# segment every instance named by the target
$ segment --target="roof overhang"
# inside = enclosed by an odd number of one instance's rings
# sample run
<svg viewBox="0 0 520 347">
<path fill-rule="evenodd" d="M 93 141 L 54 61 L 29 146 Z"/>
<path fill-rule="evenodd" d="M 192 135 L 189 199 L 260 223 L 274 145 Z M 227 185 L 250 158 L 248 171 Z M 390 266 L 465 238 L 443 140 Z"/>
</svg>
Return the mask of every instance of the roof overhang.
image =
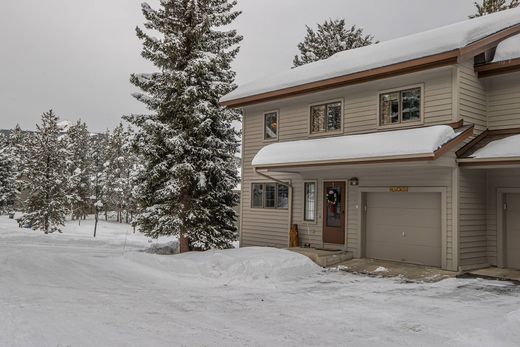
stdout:
<svg viewBox="0 0 520 347">
<path fill-rule="evenodd" d="M 497 62 L 481 65 L 475 67 L 475 70 L 479 78 L 483 78 L 485 77 L 507 73 L 516 71 L 520 71 L 520 58 Z"/>
<path fill-rule="evenodd" d="M 516 167 L 520 165 L 520 147 L 518 150 L 518 155 L 497 155 L 489 157 L 475 157 L 473 156 L 476 152 L 497 141 L 503 140 L 516 135 L 520 135 L 520 128 L 509 128 L 511 129 L 487 130 L 483 132 L 456 152 L 458 158 L 457 161 L 460 167 L 484 168 L 507 167 Z"/>
<path fill-rule="evenodd" d="M 329 89 L 371 81 L 410 73 L 455 64 L 461 59 L 468 57 L 475 56 L 489 49 L 497 46 L 500 41 L 520 33 L 520 23 L 510 27 L 497 32 L 474 42 L 462 48 L 424 57 L 355 73 L 281 89 L 258 94 L 245 97 L 222 101 L 220 105 L 232 108 L 238 108 L 258 103 Z"/>
<path fill-rule="evenodd" d="M 473 124 L 462 126 L 456 129 L 456 136 L 445 143 L 440 147 L 432 152 L 419 153 L 387 156 L 370 157 L 350 159 L 326 160 L 319 160 L 295 162 L 268 164 L 263 164 L 253 165 L 254 170 L 262 170 L 284 172 L 297 172 L 301 169 L 306 169 L 315 168 L 362 165 L 387 164 L 431 162 L 438 159 L 448 152 L 453 150 L 467 139 L 473 135 L 474 125 Z M 352 136 L 359 136 L 357 135 L 349 135 Z"/>
</svg>

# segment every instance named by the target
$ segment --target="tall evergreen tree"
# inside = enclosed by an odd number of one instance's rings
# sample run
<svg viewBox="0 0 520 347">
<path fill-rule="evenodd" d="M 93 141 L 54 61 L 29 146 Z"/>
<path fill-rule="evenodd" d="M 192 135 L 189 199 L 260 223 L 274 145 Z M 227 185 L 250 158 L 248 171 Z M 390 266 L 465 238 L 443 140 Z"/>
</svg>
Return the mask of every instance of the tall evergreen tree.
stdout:
<svg viewBox="0 0 520 347">
<path fill-rule="evenodd" d="M 330 19 L 325 21 L 323 24 L 319 24 L 316 30 L 306 26 L 306 35 L 303 42 L 298 44 L 299 54 L 294 57 L 293 62 L 293 67 L 296 67 L 320 60 L 326 59 L 337 53 L 344 51 L 369 45 L 374 43 L 374 35 L 365 35 L 362 28 L 354 26 L 348 28 L 344 19 L 338 19 L 334 20 Z"/>
<path fill-rule="evenodd" d="M 103 171 L 103 177 L 104 183 L 103 188 L 104 206 L 109 209 L 117 212 L 117 221 L 122 223 L 122 217 L 125 206 L 125 194 L 127 175 L 128 156 L 124 149 L 125 139 L 126 134 L 121 122 L 112 132 L 108 134 L 105 150 L 105 161 Z"/>
<path fill-rule="evenodd" d="M 31 225 L 34 230 L 42 230 L 46 233 L 60 231 L 60 226 L 64 224 L 66 214 L 68 210 L 67 205 L 67 172 L 65 163 L 69 155 L 65 141 L 61 135 L 57 125 L 58 118 L 52 110 L 42 115 L 42 124 L 37 126 L 37 132 L 27 140 L 27 160 L 23 172 L 24 181 L 23 188 L 27 192 L 27 197 L 23 203 L 24 222 Z"/>
<path fill-rule="evenodd" d="M 72 217 L 81 221 L 89 212 L 91 203 L 90 198 L 90 178 L 91 162 L 89 154 L 90 144 L 90 135 L 86 123 L 80 121 L 69 127 L 66 138 L 67 140 L 67 148 L 69 152 L 69 157 L 67 161 L 67 168 L 69 176 L 68 183 L 68 194 L 69 203 L 71 207 Z"/>
<path fill-rule="evenodd" d="M 17 175 L 14 154 L 10 149 L 7 142 L 4 138 L 0 143 L 0 214 L 6 212 L 10 212 L 14 210 L 15 201 L 17 193 L 16 180 Z"/>
<path fill-rule="evenodd" d="M 236 237 L 235 214 L 233 207 L 237 202 L 237 196 L 232 191 L 238 181 L 235 156 L 238 145 L 238 133 L 232 126 L 232 121 L 240 119 L 237 111 L 221 107 L 218 100 L 234 88 L 233 82 L 235 75 L 229 66 L 239 51 L 238 45 L 242 38 L 235 30 L 226 29 L 239 14 L 234 8 L 236 1 L 220 0 L 162 0 L 159 9 L 153 9 L 146 3 L 141 6 L 146 20 L 144 28 L 159 33 L 157 38 L 137 27 L 137 35 L 143 42 L 142 56 L 152 62 L 161 72 L 132 75 L 131 82 L 143 91 L 134 96 L 145 104 L 154 114 L 127 117 L 139 130 L 136 147 L 144 160 L 144 173 L 137 188 L 141 210 L 136 219 L 139 230 L 152 237 L 163 235 L 176 235 L 180 237 L 181 253 L 192 249 L 229 248 Z"/>
<path fill-rule="evenodd" d="M 103 200 L 104 182 L 103 178 L 105 158 L 104 157 L 107 136 L 104 134 L 97 134 L 91 138 L 91 143 L 89 155 L 92 165 L 90 180 L 90 185 L 91 193 L 90 200 L 95 212 L 95 223 L 93 236 L 96 237 L 97 233 L 97 227 L 99 219 L 99 214 L 103 211 L 104 207 Z"/>
<path fill-rule="evenodd" d="M 33 135 L 29 132 L 24 132 L 18 124 L 11 132 L 9 138 L 9 145 L 14 161 L 14 169 L 16 173 L 16 181 L 17 195 L 15 201 L 15 208 L 21 208 L 21 199 L 20 195 L 23 189 L 22 186 L 24 181 L 23 178 L 23 168 L 27 160 L 27 149 L 26 147 L 28 139 Z"/>
<path fill-rule="evenodd" d="M 483 0 L 480 4 L 475 1 L 475 6 L 477 10 L 476 14 L 469 16 L 469 18 L 474 18 L 484 16 L 489 14 L 517 7 L 520 5 L 520 0 Z"/>
</svg>

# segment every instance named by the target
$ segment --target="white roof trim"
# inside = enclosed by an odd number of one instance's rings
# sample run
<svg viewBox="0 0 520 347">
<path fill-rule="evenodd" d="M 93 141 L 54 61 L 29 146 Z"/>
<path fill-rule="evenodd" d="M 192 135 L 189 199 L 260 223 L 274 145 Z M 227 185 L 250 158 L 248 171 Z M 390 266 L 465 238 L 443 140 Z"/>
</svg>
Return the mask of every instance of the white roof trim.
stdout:
<svg viewBox="0 0 520 347">
<path fill-rule="evenodd" d="M 306 65 L 276 74 L 271 74 L 263 79 L 241 85 L 236 89 L 222 98 L 221 102 L 229 101 L 311 83 L 391 65 L 463 48 L 470 44 L 520 23 L 520 7 L 500 12 L 411 35 L 352 50 L 341 52 L 327 59 Z"/>
<path fill-rule="evenodd" d="M 264 147 L 257 153 L 252 162 L 253 167 L 266 167 L 280 165 L 291 165 L 315 163 L 324 164 L 340 161 L 362 161 L 435 156 L 435 151 L 458 135 L 451 126 L 443 125 L 419 128 L 355 135 L 340 136 L 296 141 L 274 143 Z"/>
</svg>

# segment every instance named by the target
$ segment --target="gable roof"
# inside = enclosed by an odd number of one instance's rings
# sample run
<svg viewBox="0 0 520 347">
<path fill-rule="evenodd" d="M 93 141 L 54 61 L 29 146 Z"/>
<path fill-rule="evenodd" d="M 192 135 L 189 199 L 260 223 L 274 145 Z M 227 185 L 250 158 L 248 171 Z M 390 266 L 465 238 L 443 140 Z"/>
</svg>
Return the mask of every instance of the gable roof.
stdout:
<svg viewBox="0 0 520 347">
<path fill-rule="evenodd" d="M 357 83 L 371 79 L 387 77 L 389 73 L 400 71 L 404 73 L 457 62 L 458 57 L 479 53 L 498 44 L 501 40 L 520 33 L 520 8 L 508 10 L 434 29 L 364 47 L 338 53 L 327 59 L 308 64 L 249 83 L 244 84 L 222 98 L 221 104 L 230 107 L 238 107 L 269 100 L 352 83 Z"/>
</svg>

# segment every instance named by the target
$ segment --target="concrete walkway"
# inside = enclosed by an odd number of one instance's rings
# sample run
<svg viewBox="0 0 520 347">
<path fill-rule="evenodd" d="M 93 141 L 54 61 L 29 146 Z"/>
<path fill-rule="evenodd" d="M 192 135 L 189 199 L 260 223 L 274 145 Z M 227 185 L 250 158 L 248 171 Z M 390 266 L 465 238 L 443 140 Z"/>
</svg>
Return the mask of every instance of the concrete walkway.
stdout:
<svg viewBox="0 0 520 347">
<path fill-rule="evenodd" d="M 345 251 L 339 250 L 327 250 L 311 248 L 294 247 L 292 248 L 288 248 L 288 250 L 301 254 L 309 258 L 317 264 L 322 267 L 329 267 L 334 266 L 347 260 L 352 259 L 353 255 L 352 252 Z"/>
<path fill-rule="evenodd" d="M 411 264 L 380 260 L 370 259 L 353 259 L 341 263 L 337 266 L 340 270 L 349 272 L 381 277 L 401 277 L 407 280 L 418 282 L 437 282 L 444 279 L 456 277 L 459 273 L 443 270 L 437 268 Z"/>
<path fill-rule="evenodd" d="M 515 282 L 516 284 L 520 284 L 520 270 L 502 268 L 492 267 L 483 269 L 475 270 L 470 271 L 463 275 L 463 277 L 478 277 L 488 279 L 493 279 L 509 281 Z"/>
</svg>

